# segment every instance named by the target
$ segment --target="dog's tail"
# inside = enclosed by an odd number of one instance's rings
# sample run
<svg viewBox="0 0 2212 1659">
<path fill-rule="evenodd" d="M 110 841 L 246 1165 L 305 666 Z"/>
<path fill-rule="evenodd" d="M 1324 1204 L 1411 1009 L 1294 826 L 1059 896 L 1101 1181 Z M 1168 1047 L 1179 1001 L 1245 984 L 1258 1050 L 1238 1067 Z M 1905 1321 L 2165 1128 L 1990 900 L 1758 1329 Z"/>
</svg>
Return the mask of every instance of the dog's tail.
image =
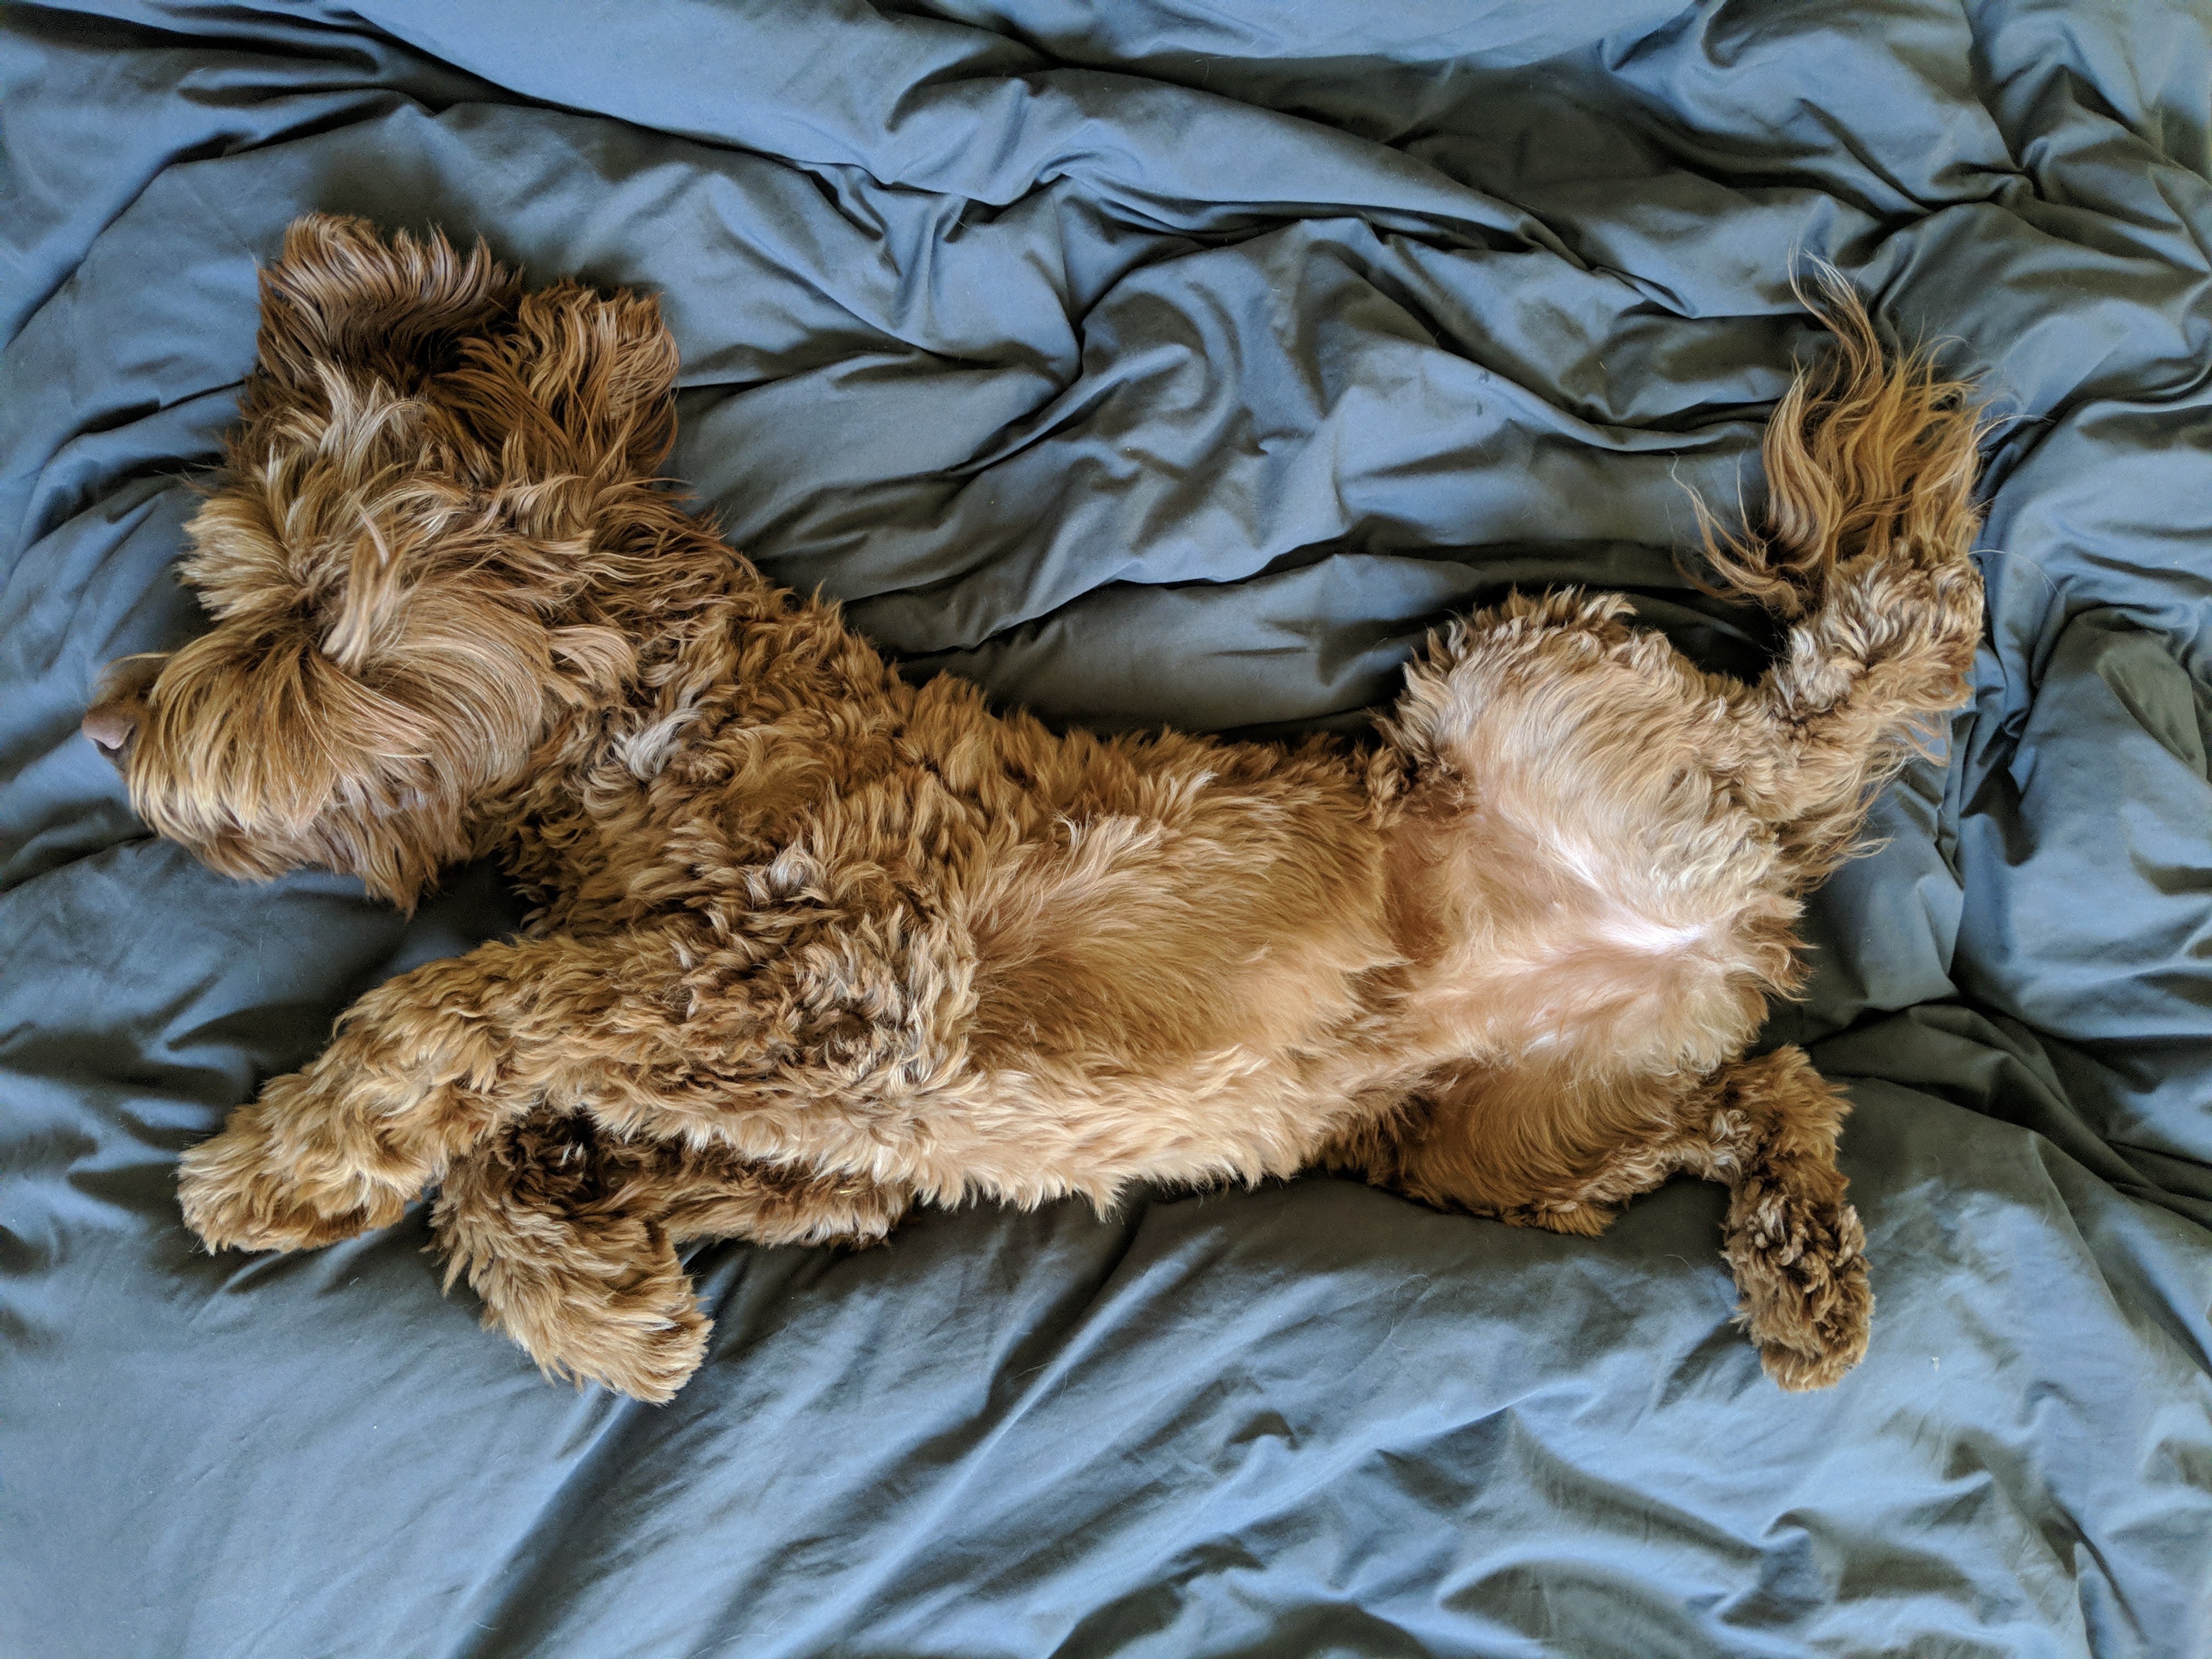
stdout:
<svg viewBox="0 0 2212 1659">
<path fill-rule="evenodd" d="M 1801 369 L 1772 416 L 1763 445 L 1769 492 L 1765 527 L 1739 535 L 1724 531 L 1698 501 L 1699 528 L 1716 592 L 1758 601 L 1790 624 L 1783 651 L 1753 694 L 1747 714 L 1759 730 L 1759 760 L 1744 781 L 1806 880 L 1815 879 L 1846 854 L 1875 792 L 1931 734 L 1936 718 L 1965 701 L 1982 620 L 1982 593 L 1970 554 L 1981 515 L 1973 498 L 1979 443 L 1988 427 L 1972 386 L 1941 376 L 1923 352 L 1897 357 L 1884 349 L 1856 295 L 1834 270 L 1821 269 L 1807 301 L 1832 331 L 1833 346 L 1820 362 Z"/>
</svg>

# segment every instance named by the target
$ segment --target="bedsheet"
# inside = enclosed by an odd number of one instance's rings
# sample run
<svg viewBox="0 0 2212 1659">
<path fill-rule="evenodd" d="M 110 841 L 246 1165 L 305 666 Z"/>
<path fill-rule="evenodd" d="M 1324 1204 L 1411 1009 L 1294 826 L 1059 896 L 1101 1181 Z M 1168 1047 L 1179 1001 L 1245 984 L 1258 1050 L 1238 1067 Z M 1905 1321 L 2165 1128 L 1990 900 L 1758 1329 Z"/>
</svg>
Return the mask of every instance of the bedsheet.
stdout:
<svg viewBox="0 0 2212 1659">
<path fill-rule="evenodd" d="M 2175 0 L 1498 0 L 1443 9 L 1413 0 L 852 0 L 544 6 L 517 0 L 68 0 L 0 13 L 0 1650 L 23 1659 L 1019 1655 L 2150 1656 L 2212 1655 L 2212 14 Z M 717 1329 L 703 1371 L 665 1409 L 547 1384 L 437 1280 L 421 1219 L 313 1255 L 209 1256 L 179 1224 L 174 1161 L 380 977 L 518 925 L 495 872 L 463 871 L 410 921 L 327 873 L 240 886 L 148 836 L 76 724 L 100 665 L 202 626 L 171 565 L 253 349 L 255 266 L 311 208 L 483 238 L 532 273 L 658 290 L 684 357 L 677 471 L 777 579 L 830 593 L 915 672 L 957 672 L 1057 721 L 1275 732 L 1358 726 L 1425 629 L 1517 586 L 1613 586 L 1707 662 L 1756 672 L 1766 639 L 1679 577 L 1691 489 L 1755 509 L 1761 421 L 1815 335 L 1790 288 L 1808 258 L 1834 260 L 1898 337 L 1983 380 L 2003 418 L 1987 452 L 1989 628 L 1970 707 L 1877 808 L 1881 850 L 1844 869 L 1814 907 L 1816 979 L 1771 1024 L 1851 1090 L 1843 1161 L 1867 1228 L 1878 1310 L 1868 1359 L 1832 1392 L 1784 1395 L 1731 1328 L 1714 1188 L 1670 1186 L 1591 1242 L 1441 1215 L 1330 1177 L 1086 1210 L 930 1212 L 875 1251 L 705 1248 L 692 1261 Z"/>
</svg>

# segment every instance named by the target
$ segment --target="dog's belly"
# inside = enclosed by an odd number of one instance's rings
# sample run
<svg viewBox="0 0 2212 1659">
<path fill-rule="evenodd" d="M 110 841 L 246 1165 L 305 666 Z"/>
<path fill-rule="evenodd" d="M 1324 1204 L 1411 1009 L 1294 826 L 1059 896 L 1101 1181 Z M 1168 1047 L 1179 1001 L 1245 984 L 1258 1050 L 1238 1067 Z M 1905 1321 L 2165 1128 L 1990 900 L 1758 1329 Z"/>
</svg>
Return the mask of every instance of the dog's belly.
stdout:
<svg viewBox="0 0 2212 1659">
<path fill-rule="evenodd" d="M 1228 838 L 1198 839 L 1134 816 L 1094 819 L 1056 848 L 1026 848 L 966 918 L 976 953 L 976 1006 L 968 1039 L 976 1063 L 987 1069 L 1073 1066 L 1094 1073 L 1149 1072 L 1230 1048 L 1267 1054 L 1341 1021 L 1354 1011 L 1350 983 L 1391 957 L 1377 921 L 1376 874 L 1354 849 L 1241 846 Z"/>
<path fill-rule="evenodd" d="M 1387 926 L 1379 845 L 1350 769 L 1300 788 L 1247 788 L 1201 776 L 1182 790 L 1133 769 L 1129 790 L 1066 808 L 1022 799 L 1001 814 L 933 809 L 932 823 L 966 824 L 930 859 L 906 860 L 908 926 L 845 930 L 768 971 L 801 978 L 779 1002 L 823 1012 L 823 1041 L 776 1067 L 768 1098 L 743 1089 L 713 1132 L 750 1155 L 776 1158 L 805 1146 L 809 1162 L 855 1175 L 899 1181 L 943 1200 L 975 1194 L 1026 1203 L 1076 1192 L 1105 1201 L 1130 1182 L 1258 1177 L 1307 1164 L 1346 1109 L 1346 1060 L 1398 955 Z M 924 787 L 901 791 L 900 802 L 929 799 Z"/>
<path fill-rule="evenodd" d="M 1054 846 L 1025 848 L 967 918 L 975 951 L 974 1012 L 964 1025 L 966 1106 L 932 1127 L 968 1184 L 1021 1200 L 1073 1190 L 1103 1198 L 1131 1179 L 1174 1180 L 1285 1173 L 1307 1161 L 1343 1109 L 1346 1066 L 1396 950 L 1383 925 L 1380 872 L 1371 838 L 1299 831 L 1260 836 L 1198 834 L 1129 815 L 1097 818 Z"/>
<path fill-rule="evenodd" d="M 879 745 L 884 764 L 766 823 L 749 793 L 745 810 L 684 837 L 677 874 L 707 889 L 683 894 L 684 909 L 705 920 L 679 1059 L 641 1039 L 636 1056 L 653 1099 L 696 1102 L 697 1133 L 753 1158 L 890 1182 L 945 1200 L 972 1193 L 1028 1202 L 1075 1191 L 1104 1200 L 1131 1181 L 1257 1176 L 1300 1167 L 1339 1126 L 1376 1046 L 1366 1037 L 1402 963 L 1390 921 L 1376 808 L 1363 769 L 1334 751 L 1292 757 L 1183 738 L 1059 738 L 1033 723 L 990 724 L 974 693 L 939 682 L 915 696 L 928 706 Z"/>
</svg>

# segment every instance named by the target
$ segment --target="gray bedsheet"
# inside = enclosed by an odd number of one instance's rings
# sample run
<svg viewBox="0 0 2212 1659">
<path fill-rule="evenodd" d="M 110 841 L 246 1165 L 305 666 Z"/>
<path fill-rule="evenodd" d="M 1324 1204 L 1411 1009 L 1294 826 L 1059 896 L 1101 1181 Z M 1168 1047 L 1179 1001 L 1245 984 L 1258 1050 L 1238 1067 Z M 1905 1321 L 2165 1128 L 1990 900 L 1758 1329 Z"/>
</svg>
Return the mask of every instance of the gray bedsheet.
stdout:
<svg viewBox="0 0 2212 1659">
<path fill-rule="evenodd" d="M 116 0 L 0 15 L 0 1652 L 11 1659 L 1037 1655 L 2203 1656 L 2212 1652 L 2212 18 L 2172 0 L 1117 0 L 706 4 Z M 1832 1393 L 1784 1396 L 1731 1328 L 1714 1188 L 1678 1184 L 1589 1243 L 1443 1216 L 1329 1178 L 1088 1211 L 930 1212 L 870 1253 L 709 1248 L 694 1263 L 718 1328 L 704 1371 L 665 1409 L 549 1385 L 437 1282 L 420 1221 L 314 1255 L 209 1257 L 177 1222 L 173 1162 L 380 976 L 515 925 L 495 875 L 468 871 L 410 923 L 327 874 L 238 886 L 147 837 L 76 724 L 98 665 L 199 626 L 169 567 L 252 349 L 255 262 L 311 207 L 477 235 L 532 270 L 659 289 L 686 363 L 678 469 L 775 575 L 838 595 L 887 647 L 1066 721 L 1273 730 L 1358 722 L 1423 629 L 1518 582 L 1619 585 L 1709 661 L 1755 665 L 1762 638 L 1674 575 L 1690 486 L 1756 505 L 1760 419 L 1813 336 L 1788 290 L 1793 260 L 1835 259 L 1900 334 L 1982 375 L 2011 418 L 1990 446 L 1990 641 L 1945 762 L 1916 765 L 1877 812 L 1887 842 L 1821 896 L 1813 992 L 1775 1019 L 1854 1095 L 1844 1160 L 1868 1227 L 1879 1310 L 1868 1360 Z"/>
</svg>

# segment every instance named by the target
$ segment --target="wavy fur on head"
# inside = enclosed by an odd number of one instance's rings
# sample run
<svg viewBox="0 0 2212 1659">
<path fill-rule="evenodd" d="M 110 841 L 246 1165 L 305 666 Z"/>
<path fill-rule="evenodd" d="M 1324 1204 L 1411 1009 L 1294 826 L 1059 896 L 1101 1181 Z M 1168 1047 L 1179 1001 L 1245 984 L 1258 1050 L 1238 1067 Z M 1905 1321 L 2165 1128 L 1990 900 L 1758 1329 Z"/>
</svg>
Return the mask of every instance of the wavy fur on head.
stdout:
<svg viewBox="0 0 2212 1659">
<path fill-rule="evenodd" d="M 1516 597 L 1431 641 L 1372 746 L 1231 744 L 1199 737 L 1057 735 L 949 677 L 912 686 L 829 607 L 774 588 L 654 480 L 670 440 L 675 353 L 651 301 L 562 284 L 530 294 L 486 255 L 319 217 L 299 223 L 265 280 L 262 366 L 185 567 L 213 627 L 172 657 L 125 664 L 86 731 L 119 755 L 148 822 L 234 874 L 330 864 L 404 904 L 453 859 L 495 850 L 538 907 L 523 936 L 402 975 L 362 999 L 308 1069 L 276 1079 L 183 1163 L 185 1215 L 211 1247 L 305 1248 L 389 1221 L 432 1182 L 437 1237 L 499 1322 L 547 1369 L 665 1400 L 700 1361 L 707 1331 L 674 1250 L 690 1237 L 869 1243 L 915 1201 L 1111 1200 L 1129 1183 L 1248 1181 L 1330 1164 L 1437 1205 L 1579 1233 L 1680 1170 L 1730 1187 L 1725 1248 L 1767 1369 L 1788 1387 L 1832 1383 L 1863 1351 L 1869 1309 L 1858 1228 L 1833 1162 L 1844 1103 L 1794 1050 L 1745 1060 L 1768 996 L 1796 983 L 1798 900 L 1842 851 L 1917 730 L 1963 698 L 1980 618 L 1970 546 L 1976 418 L 1962 389 L 1885 356 L 1846 289 L 1826 296 L 1838 348 L 1801 378 L 1769 428 L 1766 527 L 1707 542 L 1717 581 L 1789 622 L 1784 654 L 1756 685 L 1700 672 L 1609 595 Z"/>
<path fill-rule="evenodd" d="M 380 241 L 359 222 L 311 218 L 294 226 L 280 263 L 264 272 L 259 369 L 249 380 L 223 479 L 189 526 L 193 549 L 182 568 L 216 626 L 157 667 L 140 701 L 130 775 L 135 805 L 149 823 L 230 874 L 264 877 L 309 862 L 356 872 L 379 894 L 408 905 L 443 866 L 473 852 L 481 802 L 520 775 L 555 704 L 603 696 L 618 684 L 629 643 L 579 609 L 593 515 L 651 473 L 672 441 L 673 348 L 648 301 L 600 301 L 571 283 L 527 297 L 481 246 L 465 259 L 441 239 Z"/>
</svg>

